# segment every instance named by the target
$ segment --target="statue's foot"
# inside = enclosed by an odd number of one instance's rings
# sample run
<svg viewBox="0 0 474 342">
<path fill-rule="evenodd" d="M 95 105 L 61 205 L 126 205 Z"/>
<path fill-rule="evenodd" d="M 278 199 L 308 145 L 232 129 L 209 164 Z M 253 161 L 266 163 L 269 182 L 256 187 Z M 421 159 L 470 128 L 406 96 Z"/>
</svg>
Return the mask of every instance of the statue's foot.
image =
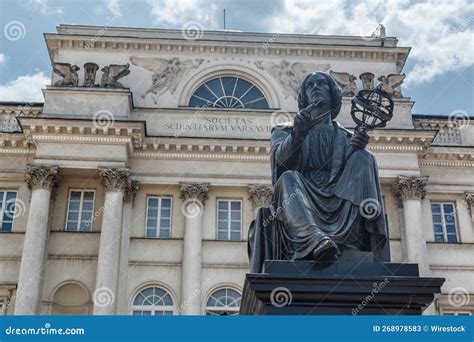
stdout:
<svg viewBox="0 0 474 342">
<path fill-rule="evenodd" d="M 337 261 L 337 255 L 339 251 L 337 246 L 333 241 L 329 239 L 325 239 L 317 245 L 313 252 L 313 259 L 316 261 Z"/>
</svg>

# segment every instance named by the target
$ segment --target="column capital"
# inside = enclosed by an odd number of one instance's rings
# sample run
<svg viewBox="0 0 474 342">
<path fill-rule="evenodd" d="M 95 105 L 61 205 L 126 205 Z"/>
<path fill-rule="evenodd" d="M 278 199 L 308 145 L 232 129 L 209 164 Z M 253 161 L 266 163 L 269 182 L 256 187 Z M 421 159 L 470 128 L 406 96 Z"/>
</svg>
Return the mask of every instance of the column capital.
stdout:
<svg viewBox="0 0 474 342">
<path fill-rule="evenodd" d="M 463 193 L 463 198 L 466 203 L 470 206 L 473 206 L 474 204 L 474 192 L 467 192 L 467 191 Z"/>
<path fill-rule="evenodd" d="M 99 174 L 103 185 L 106 191 L 125 191 L 131 187 L 130 169 L 126 168 L 99 168 Z"/>
<path fill-rule="evenodd" d="M 52 191 L 59 181 L 60 178 L 59 173 L 59 166 L 51 166 L 28 164 L 26 167 L 26 178 L 25 180 L 29 189 L 32 190 L 41 188 L 47 190 Z"/>
<path fill-rule="evenodd" d="M 397 180 L 392 184 L 392 189 L 396 196 L 402 200 L 409 199 L 424 199 L 426 193 L 425 188 L 427 184 L 428 180 L 428 176 L 398 176 Z"/>
<path fill-rule="evenodd" d="M 251 201 L 254 209 L 264 206 L 267 206 L 271 204 L 272 197 L 273 193 L 273 188 L 271 185 L 261 184 L 248 184 L 248 190 L 250 194 L 249 200 Z"/>
<path fill-rule="evenodd" d="M 210 189 L 210 183 L 180 183 L 180 190 L 181 194 L 180 198 L 187 200 L 192 199 L 200 201 L 203 205 L 208 198 L 208 193 Z"/>
<path fill-rule="evenodd" d="M 474 204 L 474 192 L 467 192 L 467 191 L 463 193 L 463 200 L 467 205 L 469 213 L 472 215 Z"/>
<path fill-rule="evenodd" d="M 135 180 L 133 180 L 130 182 L 130 186 L 125 189 L 125 193 L 124 200 L 126 202 L 134 202 L 136 195 L 140 187 L 139 184 L 139 182 Z"/>
</svg>

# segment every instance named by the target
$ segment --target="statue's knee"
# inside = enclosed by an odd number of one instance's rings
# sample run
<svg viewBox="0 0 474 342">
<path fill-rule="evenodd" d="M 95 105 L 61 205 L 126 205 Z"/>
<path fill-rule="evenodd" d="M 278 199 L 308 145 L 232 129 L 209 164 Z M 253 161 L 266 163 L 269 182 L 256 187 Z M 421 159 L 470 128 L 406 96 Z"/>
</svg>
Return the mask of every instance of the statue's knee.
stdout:
<svg viewBox="0 0 474 342">
<path fill-rule="evenodd" d="M 289 170 L 282 173 L 278 180 L 279 183 L 285 182 L 292 181 L 299 179 L 299 175 L 300 175 L 298 171 L 290 170 Z"/>
</svg>

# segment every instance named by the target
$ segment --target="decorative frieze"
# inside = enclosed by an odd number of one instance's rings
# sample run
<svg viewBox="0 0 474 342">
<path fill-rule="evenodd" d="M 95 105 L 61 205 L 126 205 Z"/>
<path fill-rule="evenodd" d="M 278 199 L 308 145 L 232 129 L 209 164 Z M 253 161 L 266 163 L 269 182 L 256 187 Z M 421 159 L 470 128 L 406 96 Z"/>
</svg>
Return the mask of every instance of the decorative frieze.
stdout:
<svg viewBox="0 0 474 342">
<path fill-rule="evenodd" d="M 403 201 L 407 199 L 424 199 L 426 193 L 425 188 L 427 184 L 428 180 L 428 176 L 419 176 L 421 177 L 413 176 L 398 176 L 397 180 L 393 183 L 392 188 L 396 196 Z"/>
<path fill-rule="evenodd" d="M 249 200 L 251 201 L 254 209 L 264 206 L 267 206 L 271 204 L 273 192 L 273 188 L 271 185 L 257 184 L 251 184 L 247 187 L 250 194 Z"/>
<path fill-rule="evenodd" d="M 210 183 L 180 183 L 180 190 L 181 194 L 180 198 L 186 201 L 190 199 L 200 201 L 203 205 L 208 198 L 208 193 L 210 189 Z"/>
<path fill-rule="evenodd" d="M 60 178 L 59 173 L 59 166 L 49 166 L 28 164 L 26 168 L 26 182 L 30 190 L 32 191 L 40 188 L 52 191 L 59 181 Z"/>
<path fill-rule="evenodd" d="M 106 191 L 126 191 L 131 188 L 130 170 L 127 168 L 99 168 L 99 174 L 103 185 Z"/>
</svg>

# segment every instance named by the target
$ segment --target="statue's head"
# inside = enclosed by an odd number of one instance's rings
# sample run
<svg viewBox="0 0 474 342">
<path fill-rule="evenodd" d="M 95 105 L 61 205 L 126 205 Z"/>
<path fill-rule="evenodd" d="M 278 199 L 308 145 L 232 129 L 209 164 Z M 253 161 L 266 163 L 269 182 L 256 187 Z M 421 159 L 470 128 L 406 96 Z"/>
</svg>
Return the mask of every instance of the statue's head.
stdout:
<svg viewBox="0 0 474 342">
<path fill-rule="evenodd" d="M 312 103 L 319 103 L 319 107 L 321 112 L 331 111 L 331 117 L 334 119 L 338 114 L 341 108 L 342 100 L 342 93 L 339 87 L 333 78 L 329 74 L 322 72 L 315 72 L 317 73 L 312 73 L 306 76 L 301 85 L 298 94 L 298 106 L 300 111 Z"/>
</svg>

